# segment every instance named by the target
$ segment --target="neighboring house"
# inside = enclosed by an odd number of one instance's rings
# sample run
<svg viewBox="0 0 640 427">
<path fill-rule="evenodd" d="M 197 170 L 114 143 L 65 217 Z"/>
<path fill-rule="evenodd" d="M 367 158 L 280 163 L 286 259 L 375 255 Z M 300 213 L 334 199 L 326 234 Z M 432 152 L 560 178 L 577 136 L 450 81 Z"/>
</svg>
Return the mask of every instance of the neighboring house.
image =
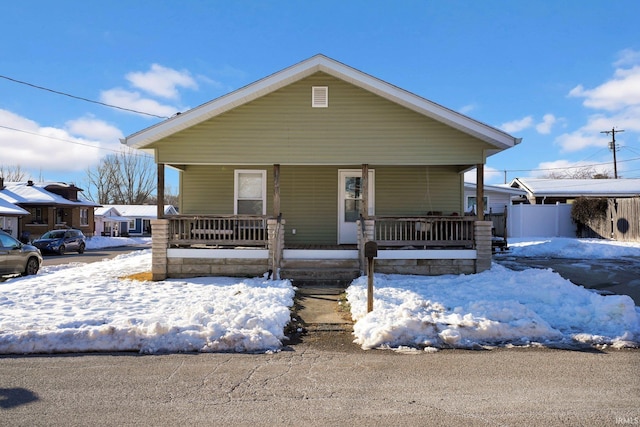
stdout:
<svg viewBox="0 0 640 427">
<path fill-rule="evenodd" d="M 365 243 L 377 242 L 375 271 L 419 274 L 474 273 L 491 267 L 491 222 L 483 221 L 482 208 L 478 217 L 464 216 L 464 172 L 475 168 L 481 183 L 486 158 L 514 146 L 520 139 L 319 54 L 240 89 L 129 136 L 122 143 L 153 153 L 158 165 L 158 195 L 164 194 L 164 166 L 179 170 L 180 215 L 154 221 L 153 279 L 202 275 L 255 275 L 270 271 L 275 276 L 297 280 L 349 280 L 366 270 Z M 481 202 L 484 196 L 482 184 L 475 195 Z"/>
<path fill-rule="evenodd" d="M 0 199 L 0 228 L 14 237 L 18 239 L 18 222 L 19 218 L 29 214 L 29 212 L 1 198 Z"/>
<path fill-rule="evenodd" d="M 128 223 L 132 221 L 132 219 L 121 215 L 119 211 L 114 206 L 101 206 L 94 209 L 95 227 L 95 235 L 115 237 L 120 236 L 124 229 L 126 233 Z"/>
<path fill-rule="evenodd" d="M 578 197 L 594 197 L 615 200 L 636 198 L 640 196 L 640 179 L 555 179 L 515 178 L 509 185 L 513 188 L 524 190 L 527 194 L 512 199 L 513 204 L 509 210 L 508 221 L 508 231 L 509 237 L 523 238 L 528 237 L 576 237 L 578 233 L 577 225 L 571 220 L 572 204 Z M 609 230 L 601 232 L 600 237 L 623 239 L 629 238 L 619 232 L 617 222 L 608 220 L 604 227 Z M 627 216 L 621 211 L 611 213 L 611 218 L 622 215 L 633 224 L 637 224 L 637 214 Z"/>
<path fill-rule="evenodd" d="M 526 191 L 504 185 L 490 185 L 484 184 L 484 208 L 485 214 L 495 213 L 496 214 L 504 213 L 507 207 L 512 204 L 512 199 L 526 196 Z M 476 196 L 477 189 L 475 183 L 465 182 L 464 186 L 465 204 L 465 213 L 475 213 L 477 201 Z"/>
<path fill-rule="evenodd" d="M 36 183 L 32 181 L 24 182 L 15 182 L 9 183 L 0 181 L 0 198 L 27 211 L 27 215 L 20 218 L 17 232 L 20 237 L 37 238 L 49 230 L 57 228 L 76 228 L 82 230 L 85 235 L 94 236 L 94 208 L 99 205 L 93 202 L 80 199 L 78 193 L 84 191 L 72 184 L 53 182 L 44 182 Z"/>
<path fill-rule="evenodd" d="M 545 204 L 570 203 L 578 197 L 595 197 L 618 198 L 636 197 L 640 196 L 640 179 L 549 179 L 527 178 L 516 178 L 508 185 L 513 188 L 517 188 L 525 191 L 526 195 L 522 200 L 523 203 L 535 204 Z M 514 204 L 518 201 L 514 199 Z"/>
<path fill-rule="evenodd" d="M 153 205 L 104 205 L 99 212 L 104 221 L 105 214 L 113 215 L 105 218 L 113 225 L 108 227 L 109 235 L 146 236 L 151 236 L 151 220 L 158 219 L 157 210 L 157 206 Z M 175 215 L 178 213 L 174 206 L 170 205 L 165 205 L 163 211 L 163 215 Z"/>
</svg>

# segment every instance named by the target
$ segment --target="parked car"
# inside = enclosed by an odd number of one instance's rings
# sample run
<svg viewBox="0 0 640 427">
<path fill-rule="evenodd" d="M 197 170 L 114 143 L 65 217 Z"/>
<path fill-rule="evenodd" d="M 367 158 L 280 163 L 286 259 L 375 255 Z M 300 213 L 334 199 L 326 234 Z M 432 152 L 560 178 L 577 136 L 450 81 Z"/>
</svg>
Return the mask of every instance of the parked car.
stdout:
<svg viewBox="0 0 640 427">
<path fill-rule="evenodd" d="M 35 246 L 43 252 L 54 252 L 59 254 L 63 254 L 68 251 L 76 251 L 81 254 L 85 251 L 86 243 L 86 239 L 82 231 L 74 229 L 61 229 L 59 230 L 51 230 L 42 235 L 40 238 L 33 241 L 33 245 Z"/>
<path fill-rule="evenodd" d="M 13 237 L 5 232 L 0 230 L 0 276 L 19 274 L 24 276 L 36 274 L 43 260 L 41 253 L 35 246 L 23 243 Z"/>
</svg>

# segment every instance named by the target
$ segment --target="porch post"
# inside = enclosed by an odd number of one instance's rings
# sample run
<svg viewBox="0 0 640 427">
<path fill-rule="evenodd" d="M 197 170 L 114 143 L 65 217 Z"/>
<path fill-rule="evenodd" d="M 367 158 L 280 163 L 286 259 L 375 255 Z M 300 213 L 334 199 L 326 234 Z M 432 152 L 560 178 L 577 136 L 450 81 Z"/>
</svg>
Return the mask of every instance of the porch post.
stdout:
<svg viewBox="0 0 640 427">
<path fill-rule="evenodd" d="M 476 254 L 476 273 L 491 269 L 492 255 L 492 236 L 491 231 L 493 223 L 490 221 L 476 221 L 474 224 L 474 234 Z"/>
<path fill-rule="evenodd" d="M 165 178 L 164 163 L 158 163 L 157 166 L 157 219 L 161 219 L 164 215 L 164 202 L 165 182 Z"/>
<path fill-rule="evenodd" d="M 478 221 L 484 221 L 484 212 L 485 208 L 484 203 L 484 164 L 478 164 L 476 170 L 477 168 L 477 173 L 476 182 L 477 180 L 476 189 L 476 214 Z"/>
<path fill-rule="evenodd" d="M 282 261 L 282 257 L 284 248 L 284 229 L 285 221 L 280 218 L 271 218 L 267 220 L 268 243 L 269 257 L 269 267 L 272 272 L 271 278 L 276 279 L 280 279 L 280 269 Z"/>
<path fill-rule="evenodd" d="M 362 202 L 360 212 L 361 217 L 368 219 L 368 213 L 369 209 L 368 208 L 369 204 L 368 195 L 368 189 L 369 185 L 368 180 L 368 164 L 362 164 L 361 190 Z"/>
<path fill-rule="evenodd" d="M 273 167 L 274 189 L 273 200 L 273 216 L 278 217 L 280 213 L 280 164 L 274 164 Z"/>
<path fill-rule="evenodd" d="M 158 219 L 156 220 L 151 220 L 152 234 L 152 281 L 159 281 L 167 279 L 167 269 L 168 259 L 167 259 L 169 235 L 169 221 L 165 219 Z"/>
</svg>

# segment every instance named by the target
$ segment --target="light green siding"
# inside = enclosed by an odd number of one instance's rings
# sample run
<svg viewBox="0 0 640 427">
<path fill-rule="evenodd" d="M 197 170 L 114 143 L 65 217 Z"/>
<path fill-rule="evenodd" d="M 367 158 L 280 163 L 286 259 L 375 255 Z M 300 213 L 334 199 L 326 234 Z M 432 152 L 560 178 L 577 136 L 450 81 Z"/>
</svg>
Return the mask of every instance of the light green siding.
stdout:
<svg viewBox="0 0 640 427">
<path fill-rule="evenodd" d="M 317 73 L 311 76 L 154 143 L 158 162 L 170 164 L 320 164 L 335 165 L 344 164 L 433 165 L 472 165 L 485 162 L 485 149 L 491 148 L 487 143 L 346 82 L 323 73 Z M 328 86 L 329 108 L 311 108 L 311 86 Z"/>
<path fill-rule="evenodd" d="M 360 165 L 324 166 L 286 166 L 281 166 L 280 177 L 281 209 L 286 231 L 285 238 L 287 244 L 336 244 L 338 223 L 338 169 L 359 169 Z M 370 169 L 375 171 L 375 215 L 398 216 L 426 215 L 430 211 L 439 211 L 446 215 L 455 212 L 462 213 L 462 176 L 452 166 L 395 167 L 370 165 Z M 189 215 L 204 214 L 232 214 L 234 198 L 234 169 L 267 170 L 267 215 L 273 215 L 273 167 L 237 166 L 188 166 L 182 174 L 181 213 Z M 294 228 L 297 234 L 292 234 Z"/>
</svg>

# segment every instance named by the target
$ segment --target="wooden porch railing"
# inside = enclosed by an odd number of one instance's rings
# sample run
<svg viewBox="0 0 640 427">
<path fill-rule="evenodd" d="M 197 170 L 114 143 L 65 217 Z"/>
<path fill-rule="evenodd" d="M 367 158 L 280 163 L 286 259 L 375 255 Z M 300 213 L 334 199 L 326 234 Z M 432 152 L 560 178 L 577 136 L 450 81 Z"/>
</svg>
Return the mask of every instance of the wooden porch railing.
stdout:
<svg viewBox="0 0 640 427">
<path fill-rule="evenodd" d="M 380 246 L 408 246 L 431 247 L 474 247 L 474 223 L 477 219 L 473 217 L 450 216 L 446 217 L 438 216 L 414 217 L 382 217 L 378 216 L 370 218 L 375 220 L 374 239 Z"/>
<path fill-rule="evenodd" d="M 245 215 L 201 215 L 197 216 L 179 215 L 165 217 L 169 222 L 169 245 L 174 246 L 188 246 L 197 244 L 223 246 L 266 246 L 268 241 L 267 228 L 267 216 Z"/>
</svg>

